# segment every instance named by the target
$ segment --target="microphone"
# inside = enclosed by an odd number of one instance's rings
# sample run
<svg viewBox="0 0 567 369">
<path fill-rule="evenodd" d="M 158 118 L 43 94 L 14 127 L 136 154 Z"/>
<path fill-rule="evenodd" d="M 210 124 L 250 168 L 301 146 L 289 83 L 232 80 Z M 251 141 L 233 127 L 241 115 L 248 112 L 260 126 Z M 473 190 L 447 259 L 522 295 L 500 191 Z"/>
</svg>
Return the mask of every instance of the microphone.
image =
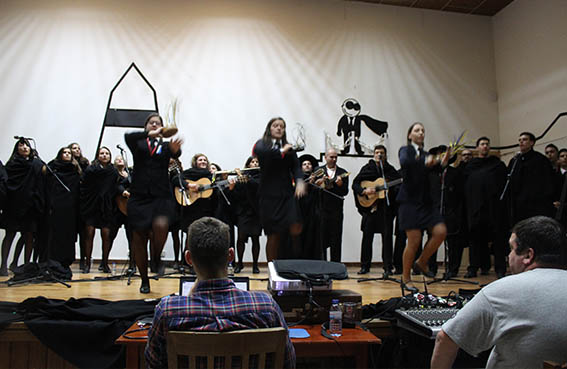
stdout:
<svg viewBox="0 0 567 369">
<path fill-rule="evenodd" d="M 116 147 L 117 148 L 121 151 L 125 151 L 121 146 L 120 144 L 117 144 Z"/>
</svg>

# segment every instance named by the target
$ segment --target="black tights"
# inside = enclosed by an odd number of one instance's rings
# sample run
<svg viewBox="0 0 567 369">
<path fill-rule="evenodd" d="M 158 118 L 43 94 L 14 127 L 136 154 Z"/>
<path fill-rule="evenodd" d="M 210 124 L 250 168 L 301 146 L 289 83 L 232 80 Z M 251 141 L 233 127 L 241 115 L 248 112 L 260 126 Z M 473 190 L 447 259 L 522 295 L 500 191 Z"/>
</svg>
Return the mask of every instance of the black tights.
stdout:
<svg viewBox="0 0 567 369">
<path fill-rule="evenodd" d="M 163 248 L 168 235 L 168 222 L 166 217 L 156 217 L 153 222 L 151 231 L 149 230 L 133 230 L 132 243 L 134 254 L 134 258 L 142 280 L 142 284 L 149 284 L 148 271 L 148 256 L 147 245 L 151 235 L 153 235 L 152 240 L 153 238 L 152 260 L 159 260 Z"/>
<path fill-rule="evenodd" d="M 2 243 L 2 247 L 1 251 L 2 255 L 1 269 L 7 268 L 8 258 L 11 247 L 14 239 L 16 235 L 16 231 L 6 231 L 6 233 Z M 33 248 L 33 232 L 22 232 L 22 236 L 18 242 L 18 244 L 23 237 L 25 245 L 24 264 L 30 261 L 31 256 Z M 15 257 L 19 257 L 19 252 L 16 252 Z M 15 263 L 17 264 L 17 259 L 15 259 Z"/>
<path fill-rule="evenodd" d="M 105 227 L 100 229 L 102 244 L 102 265 L 108 265 L 108 260 L 112 245 L 111 234 L 110 228 Z M 88 224 L 85 228 L 85 260 L 87 265 L 90 265 L 93 246 L 94 237 L 95 231 L 95 227 Z"/>
<path fill-rule="evenodd" d="M 247 238 L 248 240 L 248 235 L 244 235 L 239 233 L 237 243 L 238 264 L 242 267 L 243 260 L 246 244 Z M 259 236 L 252 236 L 251 234 L 250 238 L 252 242 L 252 249 L 253 265 L 257 267 L 259 257 L 260 247 Z"/>
</svg>

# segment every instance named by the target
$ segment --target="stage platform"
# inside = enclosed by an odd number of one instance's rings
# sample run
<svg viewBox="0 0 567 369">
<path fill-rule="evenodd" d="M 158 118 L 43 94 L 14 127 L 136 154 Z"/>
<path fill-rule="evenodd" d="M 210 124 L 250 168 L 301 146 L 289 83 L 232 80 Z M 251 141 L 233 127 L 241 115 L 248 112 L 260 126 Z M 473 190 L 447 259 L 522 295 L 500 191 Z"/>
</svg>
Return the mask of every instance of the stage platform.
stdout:
<svg viewBox="0 0 567 369">
<path fill-rule="evenodd" d="M 41 296 L 52 299 L 87 298 L 95 298 L 114 301 L 153 298 L 160 298 L 177 292 L 179 288 L 179 278 L 181 274 L 177 273 L 161 277 L 157 280 L 151 280 L 151 294 L 139 294 L 140 281 L 139 277 L 132 277 L 130 286 L 126 277 L 114 277 L 109 280 L 104 278 L 111 275 L 96 271 L 98 264 L 94 263 L 90 274 L 82 274 L 78 268 L 78 264 L 72 264 L 73 280 L 69 282 L 70 288 L 55 282 L 28 283 L 9 286 L 5 283 L 0 283 L 0 301 L 21 302 L 28 298 Z M 370 273 L 362 276 L 356 274 L 359 269 L 359 265 L 347 265 L 349 279 L 333 282 L 333 289 L 342 289 L 351 290 L 361 294 L 363 305 L 401 296 L 400 286 L 396 282 L 379 280 L 374 281 L 358 282 L 359 278 L 382 278 L 382 269 L 378 266 L 373 266 Z M 250 289 L 255 290 L 266 290 L 268 283 L 267 264 L 260 264 L 261 274 L 252 274 L 251 265 L 246 265 L 243 271 L 237 275 L 250 277 Z M 429 292 L 441 296 L 447 295 L 451 291 L 457 291 L 461 288 L 473 289 L 478 287 L 472 284 L 449 281 L 444 281 L 428 285 Z M 489 283 L 497 279 L 495 274 L 492 270 L 489 275 L 467 280 L 478 281 L 481 286 Z M 413 276 L 416 286 L 422 291 L 421 276 Z M 118 273 L 125 272 L 124 265 L 120 264 L 116 266 Z M 0 282 L 6 282 L 11 276 L 9 277 L 0 277 Z M 174 273 L 173 268 L 166 268 L 166 273 Z M 465 272 L 463 268 L 459 274 L 461 279 Z M 399 279 L 400 275 L 392 276 Z"/>
</svg>

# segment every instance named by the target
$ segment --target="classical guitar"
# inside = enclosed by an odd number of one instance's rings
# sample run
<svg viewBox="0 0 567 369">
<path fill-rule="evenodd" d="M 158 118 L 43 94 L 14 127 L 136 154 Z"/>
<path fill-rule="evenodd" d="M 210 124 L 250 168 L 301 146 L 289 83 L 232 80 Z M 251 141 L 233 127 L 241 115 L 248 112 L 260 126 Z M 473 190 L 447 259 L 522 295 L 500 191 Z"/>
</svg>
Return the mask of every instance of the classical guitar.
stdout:
<svg viewBox="0 0 567 369">
<path fill-rule="evenodd" d="M 343 179 L 344 178 L 350 175 L 350 172 L 346 172 L 331 179 L 326 177 L 325 179 L 320 186 L 320 187 L 324 189 L 328 189 L 332 188 L 338 179 L 339 178 Z"/>
<path fill-rule="evenodd" d="M 356 195 L 360 205 L 364 207 L 371 207 L 376 200 L 385 198 L 386 189 L 399 185 L 403 182 L 402 178 L 397 179 L 384 183 L 384 180 L 381 176 L 374 181 L 362 181 L 361 185 L 364 189 L 369 188 L 375 188 L 377 193 L 370 195 Z"/>
<path fill-rule="evenodd" d="M 196 202 L 199 199 L 204 198 L 208 198 L 212 195 L 214 188 L 218 188 L 222 189 L 228 187 L 230 183 L 228 179 L 219 181 L 212 182 L 209 178 L 204 177 L 196 181 L 186 180 L 184 181 L 188 184 L 196 184 L 200 187 L 197 191 L 191 191 L 185 188 L 175 187 L 174 191 L 175 197 L 178 203 L 183 206 L 189 206 Z M 235 178 L 235 183 L 244 183 L 248 181 L 249 178 L 246 174 Z"/>
</svg>

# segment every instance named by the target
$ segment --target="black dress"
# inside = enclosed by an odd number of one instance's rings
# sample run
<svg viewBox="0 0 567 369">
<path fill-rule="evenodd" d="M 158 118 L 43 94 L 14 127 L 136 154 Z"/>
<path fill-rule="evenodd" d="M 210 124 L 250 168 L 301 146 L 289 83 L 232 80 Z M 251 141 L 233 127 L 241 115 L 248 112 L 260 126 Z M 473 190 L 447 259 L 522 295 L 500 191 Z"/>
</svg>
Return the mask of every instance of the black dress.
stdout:
<svg viewBox="0 0 567 369">
<path fill-rule="evenodd" d="M 43 164 L 39 159 L 35 158 L 29 160 L 17 154 L 14 158 L 8 161 L 5 168 L 8 175 L 8 179 L 6 183 L 7 195 L 5 211 L 3 214 L 3 228 L 8 231 L 33 232 L 37 231 L 39 219 L 44 212 L 45 204 L 44 192 L 45 180 L 42 170 Z"/>
<path fill-rule="evenodd" d="M 83 174 L 83 179 L 81 185 L 81 214 L 87 226 L 92 226 L 96 228 L 112 228 L 114 223 L 114 214 L 116 206 L 115 201 L 115 197 L 117 193 L 118 178 L 119 176 L 117 171 L 111 163 L 104 167 L 95 161 L 93 164 L 89 165 Z"/>
<path fill-rule="evenodd" d="M 233 198 L 235 201 L 236 224 L 238 229 L 238 234 L 245 237 L 252 236 L 260 236 L 262 229 L 258 213 L 258 190 L 260 183 L 260 172 L 255 172 L 257 173 L 250 174 L 248 182 L 244 183 L 237 183 L 233 191 Z"/>
<path fill-rule="evenodd" d="M 174 211 L 174 205 L 168 171 L 169 159 L 179 157 L 181 150 L 174 154 L 169 150 L 168 141 L 151 140 L 145 131 L 125 133 L 125 140 L 133 156 L 134 162 L 134 169 L 132 175 L 132 181 L 127 209 L 128 213 L 128 221 L 133 231 L 151 229 L 154 218 L 161 216 L 166 216 L 170 222 Z"/>
<path fill-rule="evenodd" d="M 443 219 L 440 214 L 439 209 L 435 207 L 431 196 L 431 192 L 429 184 L 429 175 L 430 169 L 425 166 L 425 161 L 428 154 L 422 149 L 417 152 L 412 144 L 401 147 L 399 151 L 399 158 L 403 181 L 396 199 L 399 204 L 398 214 L 400 230 L 422 229 L 428 229 L 440 223 L 443 223 Z"/>
<path fill-rule="evenodd" d="M 268 235 L 281 232 L 288 229 L 291 224 L 299 223 L 301 220 L 298 204 L 294 196 L 294 191 L 293 180 L 297 181 L 302 180 L 303 176 L 297 155 L 294 151 L 289 151 L 283 156 L 278 148 L 272 147 L 271 143 L 267 143 L 262 140 L 258 140 L 253 149 L 253 154 L 257 156 L 260 164 L 261 182 L 258 193 L 259 195 L 259 214 L 262 226 Z"/>
<path fill-rule="evenodd" d="M 77 239 L 76 229 L 79 216 L 80 175 L 76 166 L 70 162 L 65 162 L 58 160 L 53 160 L 48 165 L 52 170 L 67 187 L 71 191 L 67 191 L 49 171 L 47 174 L 46 189 L 47 194 L 48 224 L 49 224 L 47 249 L 48 249 L 48 259 L 59 261 L 63 266 L 70 266 L 73 262 L 75 258 L 75 243 Z"/>
</svg>

